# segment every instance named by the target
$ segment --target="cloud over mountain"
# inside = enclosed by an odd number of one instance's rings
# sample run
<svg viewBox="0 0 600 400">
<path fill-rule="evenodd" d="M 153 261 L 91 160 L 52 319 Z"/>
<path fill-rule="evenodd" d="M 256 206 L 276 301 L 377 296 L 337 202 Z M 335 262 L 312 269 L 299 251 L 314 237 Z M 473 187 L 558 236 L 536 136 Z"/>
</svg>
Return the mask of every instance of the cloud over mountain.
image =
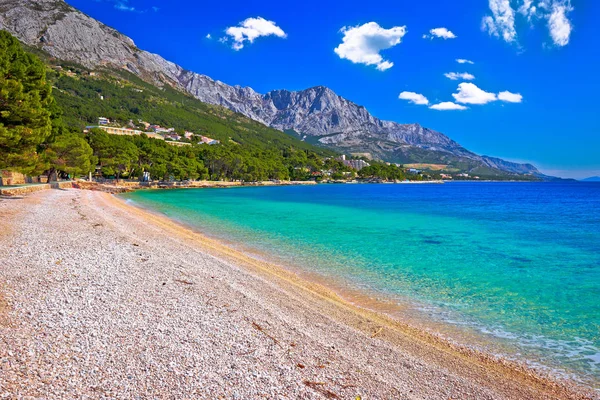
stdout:
<svg viewBox="0 0 600 400">
<path fill-rule="evenodd" d="M 428 105 L 429 101 L 424 95 L 412 92 L 409 92 L 405 91 L 401 93 L 400 92 L 399 99 L 406 100 L 414 104 L 421 105 Z"/>
<path fill-rule="evenodd" d="M 287 35 L 275 22 L 267 20 L 261 17 L 257 17 L 255 18 L 248 18 L 236 26 L 229 27 L 225 30 L 226 36 L 221 39 L 224 43 L 232 39 L 232 48 L 237 51 L 243 48 L 245 42 L 253 43 L 256 38 L 267 36 L 274 36 L 286 39 Z"/>
<path fill-rule="evenodd" d="M 406 26 L 398 26 L 388 29 L 384 29 L 375 22 L 370 22 L 359 26 L 349 27 L 343 27 L 340 31 L 344 35 L 341 44 L 333 50 L 341 59 L 346 59 L 354 63 L 369 65 L 375 65 L 378 70 L 384 71 L 394 66 L 393 62 L 383 59 L 380 52 L 395 46 L 401 43 L 402 39 L 407 32 Z"/>
<path fill-rule="evenodd" d="M 451 102 L 440 102 L 442 103 L 435 104 L 429 107 L 431 109 L 442 111 L 453 110 L 465 110 L 468 108 L 467 107 Z"/>
<path fill-rule="evenodd" d="M 475 85 L 476 84 L 463 82 L 458 85 L 458 93 L 452 94 L 456 102 L 466 104 L 486 104 L 497 100 L 496 94 L 492 93 L 486 92 Z"/>
<path fill-rule="evenodd" d="M 521 103 L 523 99 L 522 95 L 518 93 L 513 93 L 508 91 L 504 91 L 497 94 L 484 91 L 472 83 L 463 82 L 458 85 L 458 92 L 453 94 L 452 95 L 457 103 L 480 105 L 487 104 L 498 100 L 513 103 Z"/>
<path fill-rule="evenodd" d="M 114 8 L 121 11 L 136 11 L 135 7 L 128 5 L 127 1 L 119 1 L 115 2 Z"/>
</svg>

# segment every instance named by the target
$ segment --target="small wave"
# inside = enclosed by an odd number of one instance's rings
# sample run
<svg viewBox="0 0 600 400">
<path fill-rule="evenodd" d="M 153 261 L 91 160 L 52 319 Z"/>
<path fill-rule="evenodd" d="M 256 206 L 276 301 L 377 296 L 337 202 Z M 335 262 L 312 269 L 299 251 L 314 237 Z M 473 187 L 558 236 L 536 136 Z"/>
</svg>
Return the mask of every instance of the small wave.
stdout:
<svg viewBox="0 0 600 400">
<path fill-rule="evenodd" d="M 444 304 L 439 307 L 432 305 L 421 305 L 416 309 L 427 314 L 437 320 L 452 325 L 468 328 L 506 344 L 515 350 L 515 354 L 494 354 L 509 360 L 523 363 L 535 369 L 549 373 L 560 378 L 570 379 L 580 382 L 584 382 L 589 379 L 596 380 L 600 373 L 600 348 L 590 340 L 584 338 L 576 337 L 569 340 L 549 338 L 545 336 L 512 332 L 500 326 L 489 326 L 476 321 L 469 320 L 445 308 L 451 304 Z M 568 372 L 565 365 L 572 367 Z"/>
</svg>

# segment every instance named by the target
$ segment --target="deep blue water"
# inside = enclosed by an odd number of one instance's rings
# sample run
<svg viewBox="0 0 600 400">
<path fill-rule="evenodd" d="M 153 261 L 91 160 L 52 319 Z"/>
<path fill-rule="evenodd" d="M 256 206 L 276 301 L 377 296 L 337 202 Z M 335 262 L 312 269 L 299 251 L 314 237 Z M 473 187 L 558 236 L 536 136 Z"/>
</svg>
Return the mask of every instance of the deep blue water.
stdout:
<svg viewBox="0 0 600 400">
<path fill-rule="evenodd" d="M 526 360 L 569 373 L 599 388 L 600 374 L 600 183 L 457 183 L 441 185 L 333 185 L 154 191 L 140 191 L 124 195 L 129 199 L 218 237 L 235 241 L 325 276 L 337 278 L 356 288 L 414 302 L 416 308 L 432 318 L 473 331 L 510 349 L 507 355 L 522 361 Z"/>
</svg>

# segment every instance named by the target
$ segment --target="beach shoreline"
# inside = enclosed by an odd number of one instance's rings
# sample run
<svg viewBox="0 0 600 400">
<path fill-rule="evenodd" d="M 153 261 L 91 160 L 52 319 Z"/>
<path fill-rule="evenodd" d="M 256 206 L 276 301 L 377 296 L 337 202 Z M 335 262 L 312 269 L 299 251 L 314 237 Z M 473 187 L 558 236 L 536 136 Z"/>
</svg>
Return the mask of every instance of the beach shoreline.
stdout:
<svg viewBox="0 0 600 400">
<path fill-rule="evenodd" d="M 173 229 L 192 232 L 203 246 L 207 246 L 214 256 L 227 258 L 236 263 L 263 275 L 267 278 L 281 279 L 347 309 L 351 313 L 356 313 L 380 324 L 375 333 L 380 336 L 382 329 L 397 330 L 415 339 L 441 348 L 445 351 L 456 352 L 458 356 L 472 358 L 502 369 L 506 368 L 509 374 L 515 373 L 524 375 L 544 385 L 557 385 L 568 390 L 575 389 L 579 384 L 545 370 L 498 355 L 493 354 L 472 345 L 465 345 L 466 340 L 456 340 L 457 336 L 444 334 L 440 329 L 443 325 L 446 333 L 451 326 L 425 317 L 422 313 L 415 314 L 415 309 L 408 311 L 414 303 L 407 299 L 403 300 L 380 293 L 371 293 L 361 289 L 353 289 L 348 282 L 309 271 L 298 265 L 292 265 L 283 260 L 272 260 L 271 256 L 251 248 L 215 237 L 188 224 L 171 218 L 137 203 L 132 203 L 119 196 L 113 196 L 113 200 L 148 214 L 145 218 L 149 216 L 169 225 L 174 224 Z M 469 337 L 484 344 L 483 337 Z M 460 336 L 466 332 L 462 331 Z"/>
<path fill-rule="evenodd" d="M 584 386 L 589 383 L 596 389 L 595 382 L 580 380 L 574 373 L 557 367 L 551 367 L 534 358 L 529 358 L 525 361 L 514 354 L 518 354 L 518 350 L 506 343 L 501 343 L 495 338 L 482 334 L 481 330 L 461 324 L 453 324 L 431 315 L 429 305 L 407 297 L 366 288 L 356 289 L 356 283 L 347 278 L 330 274 L 326 276 L 288 258 L 271 253 L 265 249 L 260 250 L 237 240 L 220 235 L 170 215 L 168 216 L 153 208 L 130 198 L 127 194 L 118 194 L 113 197 L 117 202 L 124 202 L 126 206 L 139 209 L 161 220 L 165 219 L 186 231 L 192 231 L 202 241 L 208 241 L 218 247 L 215 256 L 223 256 L 222 248 L 267 267 L 267 276 L 274 271 L 276 275 L 283 273 L 302 286 L 315 286 L 328 295 L 333 295 L 338 301 L 375 314 L 418 334 L 461 353 L 470 355 L 477 354 L 478 358 L 501 364 L 551 382 L 568 385 L 574 381 Z M 233 258 L 231 262 L 240 262 Z"/>
<path fill-rule="evenodd" d="M 5 243 L 4 249 L 24 250 L 13 242 L 17 234 L 36 237 L 26 230 L 32 228 L 27 218 L 19 219 L 25 204 L 45 216 L 51 204 L 73 208 L 82 222 L 75 226 L 76 220 L 64 221 L 66 230 L 87 235 L 102 229 L 102 234 L 116 242 L 136 240 L 135 251 L 154 253 L 160 245 L 159 263 L 171 263 L 170 259 L 182 251 L 203 257 L 203 265 L 190 261 L 185 265 L 186 273 L 197 278 L 180 279 L 176 289 L 199 288 L 196 295 L 203 296 L 202 289 L 210 288 L 212 284 L 197 277 L 197 270 L 219 266 L 225 281 L 239 283 L 235 293 L 251 297 L 243 285 L 253 285 L 254 295 L 269 293 L 259 309 L 269 309 L 273 318 L 296 330 L 307 330 L 306 324 L 311 325 L 312 335 L 305 334 L 306 344 L 299 339 L 287 351 L 293 353 L 298 346 L 306 347 L 307 354 L 317 354 L 324 340 L 317 335 L 330 334 L 345 362 L 364 372 L 366 365 L 373 369 L 363 377 L 359 373 L 353 374 L 354 385 L 333 384 L 331 378 L 320 376 L 323 381 L 297 378 L 295 374 L 309 372 L 304 364 L 296 362 L 295 371 L 282 373 L 287 377 L 292 376 L 298 380 L 298 386 L 281 390 L 315 397 L 344 398 L 360 395 L 372 398 L 390 398 L 390 393 L 400 393 L 407 398 L 489 398 L 574 399 L 597 398 L 595 393 L 567 382 L 558 382 L 510 362 L 455 345 L 431 333 L 423 331 L 361 305 L 366 301 L 359 292 L 340 294 L 324 282 L 309 280 L 281 267 L 252 257 L 156 213 L 128 204 L 122 199 L 106 193 L 87 191 L 67 190 L 38 192 L 24 199 L 16 199 L 0 204 L 0 213 L 7 214 L 5 234 L 0 237 Z M 3 296 L 11 311 L 5 313 L 11 320 L 19 317 L 19 293 L 14 282 L 19 266 L 17 254 L 0 277 L 0 288 L 8 287 Z M 276 322 L 267 330 L 262 323 L 252 322 L 248 329 L 268 341 L 268 349 L 284 346 L 276 334 Z M 333 362 L 316 368 L 316 374 L 330 370 L 342 376 L 339 364 Z M 379 385 L 371 386 L 367 381 L 387 369 L 378 379 Z M 221 289 L 216 291 L 214 303 L 226 300 Z M 0 377 L 0 394 L 11 387 Z M 363 342 L 368 355 L 351 346 Z M 242 321 L 252 318 L 250 312 L 243 312 Z M 49 270 L 58 269 L 57 264 L 44 265 Z M 183 394 L 188 392 L 171 388 L 171 393 Z M 151 276 L 158 272 L 150 268 L 144 272 Z M 53 239 L 40 237 L 40 244 Z M 85 247 L 79 247 L 76 251 L 85 253 Z M 13 256 L 4 250 L 3 257 Z M 119 274 L 127 274 L 127 270 L 120 270 Z M 115 245 L 114 251 L 119 252 L 119 246 Z M 235 337 L 236 332 L 228 332 Z"/>
</svg>

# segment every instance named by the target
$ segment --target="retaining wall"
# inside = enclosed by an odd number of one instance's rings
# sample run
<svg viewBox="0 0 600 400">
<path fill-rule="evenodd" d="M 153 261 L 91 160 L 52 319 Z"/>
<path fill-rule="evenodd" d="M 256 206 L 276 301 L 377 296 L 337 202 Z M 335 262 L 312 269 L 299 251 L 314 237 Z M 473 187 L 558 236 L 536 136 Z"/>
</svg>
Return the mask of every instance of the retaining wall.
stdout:
<svg viewBox="0 0 600 400">
<path fill-rule="evenodd" d="M 0 195 L 7 196 L 17 196 L 24 195 L 42 190 L 55 189 L 64 189 L 73 187 L 73 181 L 65 181 L 63 182 L 53 182 L 49 184 L 42 184 L 28 185 L 13 187 L 4 187 L 0 186 Z"/>
</svg>

